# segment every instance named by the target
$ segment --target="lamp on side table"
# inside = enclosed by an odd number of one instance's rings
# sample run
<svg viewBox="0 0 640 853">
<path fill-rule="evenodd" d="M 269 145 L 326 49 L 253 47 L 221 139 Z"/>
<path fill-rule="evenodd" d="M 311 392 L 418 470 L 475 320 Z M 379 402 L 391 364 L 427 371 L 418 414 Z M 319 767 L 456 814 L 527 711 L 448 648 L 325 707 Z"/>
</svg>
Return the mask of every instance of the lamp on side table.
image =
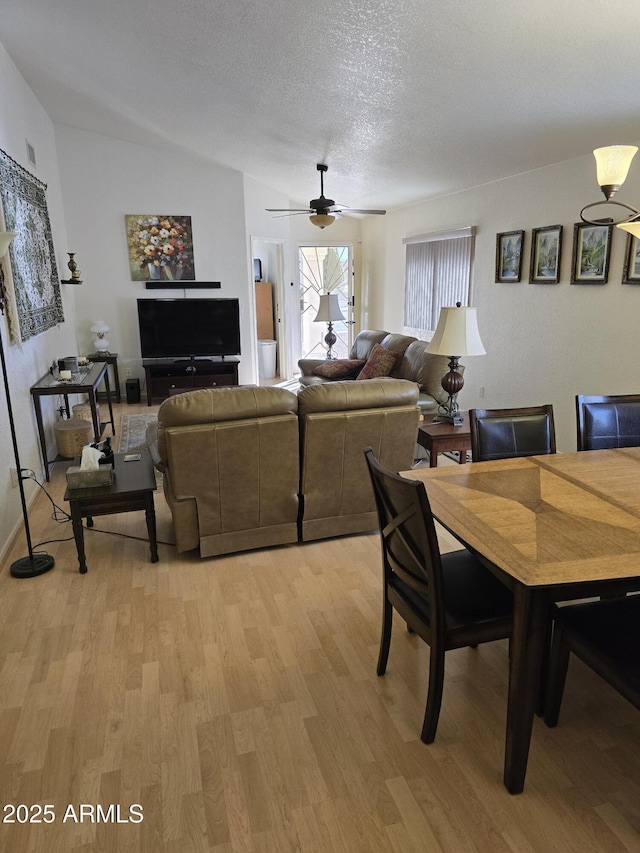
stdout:
<svg viewBox="0 0 640 853">
<path fill-rule="evenodd" d="M 464 356 L 482 355 L 486 353 L 478 332 L 476 308 L 462 307 L 459 301 L 456 306 L 442 307 L 434 336 L 427 349 L 429 353 L 449 356 L 449 372 L 442 377 L 441 384 L 448 396 L 447 404 L 440 404 L 436 422 L 442 421 L 451 423 L 455 426 L 459 426 L 463 423 L 456 397 L 464 385 L 462 374 L 458 372 L 459 359 Z"/>
</svg>

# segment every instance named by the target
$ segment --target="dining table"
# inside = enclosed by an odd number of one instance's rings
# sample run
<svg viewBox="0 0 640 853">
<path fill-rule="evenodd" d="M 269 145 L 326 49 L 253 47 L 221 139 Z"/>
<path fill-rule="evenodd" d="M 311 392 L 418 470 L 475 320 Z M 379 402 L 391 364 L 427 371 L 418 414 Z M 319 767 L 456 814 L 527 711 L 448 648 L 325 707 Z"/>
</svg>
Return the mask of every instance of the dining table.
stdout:
<svg viewBox="0 0 640 853">
<path fill-rule="evenodd" d="M 401 474 L 424 483 L 434 517 L 513 592 L 514 606 L 510 650 L 506 732 L 503 781 L 511 794 L 523 792 L 535 713 L 542 711 L 544 677 L 553 603 L 585 598 L 618 595 L 640 590 L 640 447 L 513 458 L 436 468 L 416 468 Z"/>
</svg>

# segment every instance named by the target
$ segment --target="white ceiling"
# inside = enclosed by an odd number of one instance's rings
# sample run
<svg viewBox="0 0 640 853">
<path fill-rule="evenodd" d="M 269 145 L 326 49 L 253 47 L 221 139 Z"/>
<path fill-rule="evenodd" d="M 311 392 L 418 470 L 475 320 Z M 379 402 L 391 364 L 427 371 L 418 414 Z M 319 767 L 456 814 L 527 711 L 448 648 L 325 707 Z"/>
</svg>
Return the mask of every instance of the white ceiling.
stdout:
<svg viewBox="0 0 640 853">
<path fill-rule="evenodd" d="M 474 186 L 586 154 L 596 146 L 640 140 L 640 2 L 634 0 L 368 0 L 156 0 L 3 0 L 0 40 L 53 121 L 146 145 L 185 150 L 248 174 L 305 205 L 320 191 L 316 162 L 329 164 L 324 193 L 345 206 L 390 208 Z"/>
</svg>

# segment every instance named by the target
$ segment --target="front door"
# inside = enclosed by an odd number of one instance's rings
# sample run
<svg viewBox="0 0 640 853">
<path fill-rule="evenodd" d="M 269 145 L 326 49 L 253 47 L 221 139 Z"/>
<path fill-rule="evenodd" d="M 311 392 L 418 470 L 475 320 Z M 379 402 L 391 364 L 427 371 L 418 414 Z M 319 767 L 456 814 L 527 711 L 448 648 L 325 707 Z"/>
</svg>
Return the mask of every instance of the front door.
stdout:
<svg viewBox="0 0 640 853">
<path fill-rule="evenodd" d="M 301 327 L 301 358 L 325 358 L 327 349 L 324 339 L 328 329 L 327 324 L 323 322 L 314 322 L 318 309 L 320 293 L 337 293 L 340 307 L 346 320 L 333 322 L 333 330 L 337 337 L 337 341 L 333 348 L 334 358 L 347 358 L 351 347 L 353 334 L 353 264 L 351 246 L 299 246 L 300 311 Z"/>
</svg>

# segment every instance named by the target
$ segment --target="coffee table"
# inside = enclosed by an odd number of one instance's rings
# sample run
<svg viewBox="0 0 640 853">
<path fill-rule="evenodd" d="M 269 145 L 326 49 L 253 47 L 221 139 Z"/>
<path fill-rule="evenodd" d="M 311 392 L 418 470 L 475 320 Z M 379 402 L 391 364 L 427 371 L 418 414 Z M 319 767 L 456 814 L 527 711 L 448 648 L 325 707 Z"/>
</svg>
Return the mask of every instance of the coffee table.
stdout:
<svg viewBox="0 0 640 853">
<path fill-rule="evenodd" d="M 461 413 L 463 420 L 463 425 L 455 426 L 447 422 L 435 422 L 426 420 L 421 423 L 418 431 L 417 442 L 429 452 L 430 458 L 429 464 L 431 468 L 437 467 L 438 453 L 446 451 L 459 451 L 459 463 L 463 465 L 466 461 L 467 451 L 471 449 L 470 431 L 467 413 Z"/>
<path fill-rule="evenodd" d="M 78 555 L 80 573 L 87 573 L 82 519 L 86 518 L 88 527 L 93 527 L 93 517 L 103 515 L 140 510 L 145 511 L 151 554 L 151 562 L 158 562 L 155 513 L 153 493 L 156 489 L 156 481 L 153 465 L 147 451 L 141 451 L 139 461 L 125 461 L 126 457 L 134 454 L 115 454 L 114 463 L 114 476 L 112 484 L 108 486 L 77 488 L 66 488 L 64 499 L 69 501 L 73 529 Z M 74 464 L 79 464 L 79 460 L 74 460 Z"/>
</svg>

